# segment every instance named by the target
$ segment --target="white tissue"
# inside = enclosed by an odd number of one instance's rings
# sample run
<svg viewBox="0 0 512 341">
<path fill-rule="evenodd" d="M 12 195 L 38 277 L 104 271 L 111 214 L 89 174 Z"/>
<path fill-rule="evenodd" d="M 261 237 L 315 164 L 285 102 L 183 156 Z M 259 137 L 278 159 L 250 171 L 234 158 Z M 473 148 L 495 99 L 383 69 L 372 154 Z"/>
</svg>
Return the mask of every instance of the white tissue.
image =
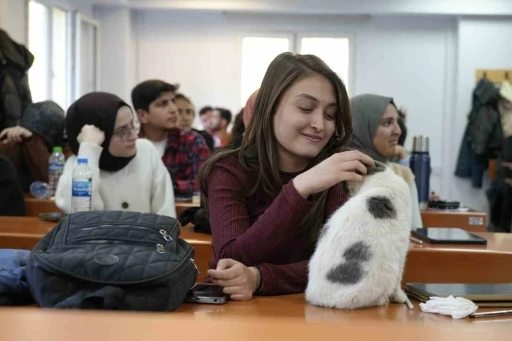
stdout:
<svg viewBox="0 0 512 341">
<path fill-rule="evenodd" d="M 455 319 L 459 319 L 464 318 L 477 311 L 478 307 L 470 300 L 460 297 L 456 298 L 450 295 L 450 296 L 445 298 L 439 297 L 432 297 L 425 303 L 420 303 L 420 307 L 423 312 L 434 313 L 445 315 L 451 315 Z"/>
</svg>

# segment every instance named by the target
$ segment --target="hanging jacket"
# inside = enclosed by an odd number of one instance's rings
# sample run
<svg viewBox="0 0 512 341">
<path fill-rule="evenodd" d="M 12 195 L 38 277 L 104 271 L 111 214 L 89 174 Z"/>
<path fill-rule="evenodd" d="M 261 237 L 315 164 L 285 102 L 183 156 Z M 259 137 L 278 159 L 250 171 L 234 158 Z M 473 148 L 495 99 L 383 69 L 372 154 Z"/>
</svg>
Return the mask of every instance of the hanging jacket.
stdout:
<svg viewBox="0 0 512 341">
<path fill-rule="evenodd" d="M 19 125 L 22 114 L 27 107 L 32 103 L 32 99 L 28 82 L 27 72 L 32 65 L 34 57 L 27 48 L 13 41 L 6 32 L 0 29 L 0 131 L 8 127 Z"/>
<path fill-rule="evenodd" d="M 464 178 L 471 178 L 473 187 L 482 188 L 483 174 L 487 167 L 489 158 L 495 158 L 501 148 L 503 141 L 503 135 L 498 108 L 499 91 L 493 83 L 485 79 L 481 79 L 478 83 L 473 93 L 472 108 L 468 118 L 468 123 L 463 138 L 460 149 L 456 167 L 455 175 Z"/>
</svg>

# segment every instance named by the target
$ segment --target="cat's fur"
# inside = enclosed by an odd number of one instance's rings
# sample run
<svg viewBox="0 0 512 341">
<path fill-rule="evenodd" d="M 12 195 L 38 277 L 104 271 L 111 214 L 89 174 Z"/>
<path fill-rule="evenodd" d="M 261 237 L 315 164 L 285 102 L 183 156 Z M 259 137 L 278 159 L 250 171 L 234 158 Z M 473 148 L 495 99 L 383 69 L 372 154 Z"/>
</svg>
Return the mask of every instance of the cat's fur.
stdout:
<svg viewBox="0 0 512 341">
<path fill-rule="evenodd" d="M 387 304 L 391 302 L 405 303 L 406 297 L 400 286 L 406 256 L 409 244 L 409 235 L 411 228 L 411 201 L 409 188 L 405 181 L 384 164 L 378 162 L 375 168 L 370 168 L 362 184 L 354 183 L 347 184 L 352 198 L 333 214 L 324 227 L 309 265 L 309 280 L 306 292 L 306 300 L 314 305 L 343 309 L 354 309 Z"/>
</svg>

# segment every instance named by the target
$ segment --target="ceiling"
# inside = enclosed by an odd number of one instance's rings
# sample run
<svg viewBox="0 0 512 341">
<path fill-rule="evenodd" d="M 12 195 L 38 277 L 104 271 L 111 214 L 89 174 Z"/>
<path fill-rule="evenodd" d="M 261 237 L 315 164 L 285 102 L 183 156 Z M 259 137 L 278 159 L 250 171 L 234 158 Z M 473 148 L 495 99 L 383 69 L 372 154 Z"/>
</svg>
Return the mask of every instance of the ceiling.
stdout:
<svg viewBox="0 0 512 341">
<path fill-rule="evenodd" d="M 282 13 L 299 14 L 330 14 L 359 15 L 363 14 L 402 15 L 473 15 L 512 16 L 512 0 L 385 0 L 90 0 L 93 4 L 109 6 L 123 6 L 136 9 L 165 9 L 188 10 L 208 10 L 230 12 Z"/>
</svg>

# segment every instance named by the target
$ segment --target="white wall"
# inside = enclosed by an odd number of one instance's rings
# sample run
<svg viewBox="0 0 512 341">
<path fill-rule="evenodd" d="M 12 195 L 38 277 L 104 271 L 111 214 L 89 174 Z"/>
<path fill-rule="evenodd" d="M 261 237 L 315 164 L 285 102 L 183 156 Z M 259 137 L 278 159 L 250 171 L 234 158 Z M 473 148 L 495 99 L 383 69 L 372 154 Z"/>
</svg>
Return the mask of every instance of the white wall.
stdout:
<svg viewBox="0 0 512 341">
<path fill-rule="evenodd" d="M 410 18 L 392 17 L 377 17 L 352 20 L 330 17 L 326 19 L 288 16 L 270 16 L 224 15 L 216 12 L 158 11 L 137 11 L 135 23 L 137 34 L 137 81 L 153 78 L 161 78 L 167 81 L 181 83 L 181 91 L 190 96 L 198 108 L 206 104 L 225 106 L 236 112 L 240 109 L 240 74 L 241 66 L 240 43 L 242 34 L 273 32 L 311 32 L 341 34 L 349 34 L 354 38 L 355 58 L 352 87 L 352 95 L 371 92 L 394 97 L 397 103 L 407 108 L 409 113 L 409 135 L 424 134 L 431 136 L 431 151 L 433 168 L 432 188 L 442 194 L 448 194 L 442 183 L 441 167 L 444 149 L 442 142 L 448 132 L 442 127 L 446 112 L 445 103 L 447 95 L 446 77 L 454 72 L 453 67 L 446 62 L 451 48 L 449 41 L 455 30 L 454 19 L 415 17 Z"/>
<path fill-rule="evenodd" d="M 14 40 L 22 44 L 26 44 L 27 40 L 26 13 L 25 1 L 17 0 L 1 0 L 2 4 L 2 7 L 0 7 L 0 27 L 6 31 L 10 36 Z"/>
<path fill-rule="evenodd" d="M 458 60 L 456 89 L 455 93 L 456 99 L 456 119 L 454 123 L 454 134 L 452 134 L 451 146 L 454 157 L 449 168 L 454 171 L 459 148 L 467 121 L 467 115 L 471 108 L 471 97 L 475 82 L 475 69 L 512 69 L 512 45 L 509 40 L 512 35 L 512 20 L 508 18 L 501 19 L 493 18 L 461 18 L 459 23 Z M 455 178 L 451 185 L 452 197 L 461 199 L 466 205 L 486 211 L 488 207 L 485 191 L 489 184 L 487 172 L 484 177 L 485 183 L 484 189 L 471 188 L 470 180 Z"/>
<path fill-rule="evenodd" d="M 100 53 L 102 57 L 100 64 L 100 90 L 116 94 L 129 103 L 131 90 L 135 81 L 135 36 L 132 30 L 132 12 L 129 8 L 115 7 L 100 7 L 95 9 L 95 15 L 100 24 Z"/>
<path fill-rule="evenodd" d="M 27 23 L 27 9 L 25 0 L 0 0 L 0 27 L 7 31 L 10 36 L 16 41 L 23 44 L 27 44 L 28 40 Z M 36 0 L 39 2 L 48 6 L 56 6 L 66 10 L 72 11 L 77 10 L 84 14 L 93 17 L 93 7 L 90 0 Z"/>
</svg>

